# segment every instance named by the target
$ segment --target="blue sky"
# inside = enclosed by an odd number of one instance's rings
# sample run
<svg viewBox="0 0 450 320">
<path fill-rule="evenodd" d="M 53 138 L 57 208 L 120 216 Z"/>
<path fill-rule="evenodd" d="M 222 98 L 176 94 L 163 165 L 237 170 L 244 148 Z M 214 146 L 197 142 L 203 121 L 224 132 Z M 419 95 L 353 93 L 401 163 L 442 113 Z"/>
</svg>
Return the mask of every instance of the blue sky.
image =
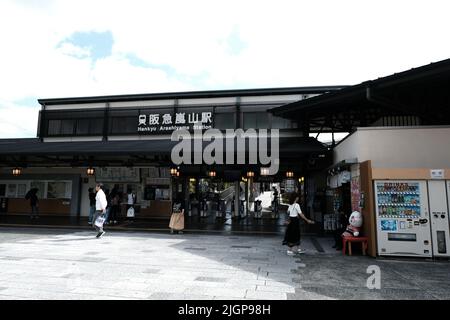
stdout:
<svg viewBox="0 0 450 320">
<path fill-rule="evenodd" d="M 81 48 L 85 53 L 81 55 L 73 55 L 74 57 L 79 58 L 91 58 L 94 64 L 98 59 L 106 58 L 112 54 L 113 41 L 113 36 L 111 31 L 98 32 L 94 31 L 87 32 L 75 32 L 69 37 L 63 40 L 56 48 L 60 48 L 66 45 L 72 45 L 76 47 Z"/>
<path fill-rule="evenodd" d="M 61 0 L 1 0 L 0 5 L 0 38 L 2 42 L 0 59 L 0 138 L 19 137 L 36 137 L 38 106 L 37 99 L 63 97 L 205 90 L 355 84 L 450 57 L 450 43 L 446 40 L 450 29 L 449 6 L 446 1 L 394 1 L 380 0 L 375 3 L 353 0 L 281 1 L 212 1 L 200 0 L 184 1 L 134 0 L 120 1 L 92 0 L 67 1 Z"/>
</svg>

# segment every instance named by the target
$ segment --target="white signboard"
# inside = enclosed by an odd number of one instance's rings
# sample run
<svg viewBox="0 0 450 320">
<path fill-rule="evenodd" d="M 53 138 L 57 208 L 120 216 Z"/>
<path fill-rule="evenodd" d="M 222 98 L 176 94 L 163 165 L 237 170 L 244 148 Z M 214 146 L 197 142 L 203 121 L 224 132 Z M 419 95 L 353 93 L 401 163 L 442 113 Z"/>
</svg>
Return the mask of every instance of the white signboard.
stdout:
<svg viewBox="0 0 450 320">
<path fill-rule="evenodd" d="M 140 182 L 140 173 L 139 168 L 117 167 L 106 167 L 104 168 L 98 168 L 96 171 L 96 181 L 101 182 Z"/>
<path fill-rule="evenodd" d="M 430 173 L 431 179 L 444 179 L 444 169 L 434 169 L 430 170 Z"/>
</svg>

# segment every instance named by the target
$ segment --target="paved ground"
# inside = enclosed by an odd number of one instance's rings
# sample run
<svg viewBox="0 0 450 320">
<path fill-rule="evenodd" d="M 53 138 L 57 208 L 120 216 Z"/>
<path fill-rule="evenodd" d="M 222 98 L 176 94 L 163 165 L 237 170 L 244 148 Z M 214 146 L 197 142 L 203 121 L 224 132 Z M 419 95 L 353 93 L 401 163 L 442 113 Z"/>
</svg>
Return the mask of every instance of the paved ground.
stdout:
<svg viewBox="0 0 450 320">
<path fill-rule="evenodd" d="M 172 235 L 164 233 L 108 232 L 103 239 L 94 239 L 94 232 L 77 230 L 30 229 L 0 228 L 0 299 L 191 299 L 273 299 L 277 300 L 300 299 L 450 299 L 450 263 L 446 261 L 383 260 L 359 256 L 345 257 L 331 248 L 332 242 L 329 238 L 305 237 L 304 243 L 307 253 L 300 256 L 287 256 L 285 247 L 281 246 L 281 237 L 266 235 L 217 235 L 195 234 Z M 367 279 L 370 275 L 366 272 L 369 265 L 377 265 L 381 271 L 381 289 L 370 290 L 366 286 Z"/>
</svg>

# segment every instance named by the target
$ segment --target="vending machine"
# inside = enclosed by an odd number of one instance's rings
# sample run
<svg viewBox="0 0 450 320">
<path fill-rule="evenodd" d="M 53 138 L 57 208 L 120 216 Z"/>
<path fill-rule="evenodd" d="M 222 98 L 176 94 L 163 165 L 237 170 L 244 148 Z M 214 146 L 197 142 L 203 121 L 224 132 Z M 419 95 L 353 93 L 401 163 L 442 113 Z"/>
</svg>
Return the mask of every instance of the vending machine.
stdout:
<svg viewBox="0 0 450 320">
<path fill-rule="evenodd" d="M 427 181 L 401 181 L 387 180 L 387 181 L 374 181 L 376 212 L 378 255 L 397 256 L 431 257 L 433 252 L 431 240 L 430 223 L 428 204 Z"/>
<path fill-rule="evenodd" d="M 449 221 L 449 206 L 448 202 L 447 191 L 450 187 L 450 183 L 442 180 L 430 180 L 428 183 L 429 207 L 431 224 L 431 231 L 433 252 L 433 256 L 438 257 L 449 257 L 450 255 Z"/>
</svg>

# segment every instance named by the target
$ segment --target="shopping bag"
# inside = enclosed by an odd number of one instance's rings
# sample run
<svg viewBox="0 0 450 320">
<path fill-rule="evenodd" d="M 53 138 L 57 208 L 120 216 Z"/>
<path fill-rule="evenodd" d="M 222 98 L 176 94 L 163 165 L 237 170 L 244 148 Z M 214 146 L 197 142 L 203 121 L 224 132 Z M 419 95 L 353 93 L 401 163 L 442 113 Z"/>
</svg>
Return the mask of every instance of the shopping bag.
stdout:
<svg viewBox="0 0 450 320">
<path fill-rule="evenodd" d="M 131 217 L 131 218 L 135 217 L 135 211 L 133 207 L 130 207 L 127 212 L 127 217 Z"/>
<path fill-rule="evenodd" d="M 174 212 L 171 217 L 169 224 L 169 228 L 176 230 L 183 230 L 184 228 L 184 214 L 183 214 L 179 212 Z"/>
<path fill-rule="evenodd" d="M 103 225 L 106 219 L 104 219 L 106 218 L 102 216 L 98 216 L 95 221 L 95 226 L 99 227 L 99 228 L 103 227 Z"/>
</svg>

